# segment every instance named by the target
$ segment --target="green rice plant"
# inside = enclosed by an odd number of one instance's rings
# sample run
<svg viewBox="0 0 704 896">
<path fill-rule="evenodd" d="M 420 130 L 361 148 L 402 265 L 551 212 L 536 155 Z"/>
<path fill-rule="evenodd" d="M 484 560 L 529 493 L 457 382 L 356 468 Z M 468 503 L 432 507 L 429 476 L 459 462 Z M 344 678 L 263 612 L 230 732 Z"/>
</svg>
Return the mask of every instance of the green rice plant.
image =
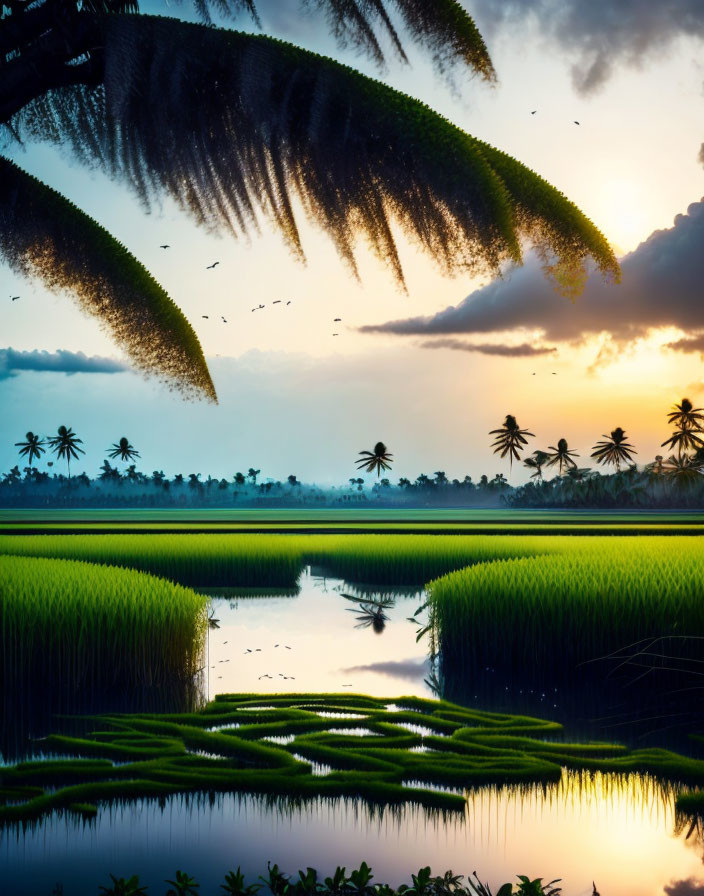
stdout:
<svg viewBox="0 0 704 896">
<path fill-rule="evenodd" d="M 644 672 L 637 664 L 649 643 L 678 636 L 678 658 L 700 658 L 704 626 L 704 543 L 698 537 L 678 537 L 573 539 L 568 550 L 538 557 L 499 560 L 467 568 L 433 581 L 428 587 L 431 620 L 445 675 L 466 679 L 489 666 L 525 680 L 562 680 L 590 674 L 591 662 L 604 658 L 608 665 L 626 672 L 630 663 L 635 675 Z M 662 656 L 654 665 L 671 666 L 671 657 Z"/>
<path fill-rule="evenodd" d="M 559 549 L 559 542 L 531 536 L 510 536 L 500 539 L 490 536 L 336 535 L 202 534 L 139 534 L 135 535 L 34 535 L 0 536 L 0 554 L 66 558 L 138 569 L 194 587 L 266 588 L 273 587 L 289 589 L 295 587 L 303 565 L 314 564 L 325 567 L 331 574 L 364 583 L 421 586 L 433 578 L 468 565 L 504 557 L 522 557 Z"/>
<path fill-rule="evenodd" d="M 403 697 L 388 699 L 349 694 L 291 694 L 273 695 L 225 694 L 199 712 L 175 714 L 115 714 L 92 717 L 98 728 L 82 737 L 56 733 L 43 741 L 44 752 L 58 756 L 73 755 L 74 759 L 40 759 L 0 767 L 0 823 L 19 823 L 64 809 L 86 815 L 100 803 L 165 796 L 178 793 L 239 792 L 273 795 L 278 799 L 297 801 L 324 798 L 361 798 L 371 804 L 391 805 L 411 802 L 438 809 L 465 811 L 464 788 L 501 784 L 515 785 L 559 783 L 565 767 L 589 775 L 594 772 L 642 773 L 682 785 L 704 786 L 704 761 L 657 749 L 630 750 L 615 744 L 566 744 L 554 740 L 561 726 L 545 720 L 473 710 L 446 702 Z M 267 742 L 265 726 L 250 719 L 264 700 L 270 708 L 258 714 L 269 717 L 277 732 L 294 738 L 285 744 Z M 409 716 L 416 724 L 442 733 L 425 737 L 403 726 Z M 321 716 L 344 706 L 361 718 L 343 719 Z M 347 735 L 329 731 L 359 726 L 370 729 L 371 734 Z M 229 729 L 212 731 L 213 720 L 225 717 L 234 725 Z M 330 766 L 325 772 L 313 774 L 314 762 Z M 427 753 L 416 750 L 425 744 Z"/>
<path fill-rule="evenodd" d="M 190 681 L 200 667 L 207 623 L 205 596 L 142 572 L 74 561 L 27 557 L 0 556 L 0 670 L 4 694 L 33 691 L 42 693 L 50 682 L 54 690 L 97 692 L 131 687 L 150 688 Z"/>
</svg>

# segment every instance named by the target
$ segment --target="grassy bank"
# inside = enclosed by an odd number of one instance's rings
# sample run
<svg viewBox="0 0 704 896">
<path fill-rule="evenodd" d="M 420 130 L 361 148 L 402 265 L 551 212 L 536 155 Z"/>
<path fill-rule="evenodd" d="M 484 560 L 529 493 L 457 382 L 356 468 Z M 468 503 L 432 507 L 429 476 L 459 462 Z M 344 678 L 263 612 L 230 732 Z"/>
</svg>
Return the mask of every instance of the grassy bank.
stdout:
<svg viewBox="0 0 704 896">
<path fill-rule="evenodd" d="M 428 586 L 433 620 L 445 672 L 465 676 L 488 666 L 525 678 L 574 675 L 579 665 L 649 639 L 678 637 L 677 652 L 680 657 L 701 658 L 701 641 L 683 639 L 704 637 L 704 543 L 697 537 L 672 538 L 574 539 L 569 549 L 538 557 L 501 560 L 458 571 L 434 581 Z M 578 674 L 588 674 L 588 667 L 582 667 Z M 662 665 L 672 664 L 663 656 Z"/>
<path fill-rule="evenodd" d="M 471 564 L 500 558 L 533 556 L 546 550 L 561 550 L 562 544 L 531 536 L 512 536 L 499 539 L 488 536 L 322 535 L 92 535 L 0 536 L 0 554 L 65 558 L 139 569 L 189 586 L 260 587 L 293 588 L 304 565 L 310 563 L 325 567 L 331 574 L 370 584 L 423 585 L 431 579 Z"/>
<path fill-rule="evenodd" d="M 0 669 L 5 694 L 28 688 L 43 690 L 48 687 L 89 691 L 125 687 L 156 687 L 190 679 L 198 668 L 206 629 L 205 597 L 190 590 L 141 572 L 66 560 L 0 555 L 0 630 L 2 634 Z"/>
</svg>

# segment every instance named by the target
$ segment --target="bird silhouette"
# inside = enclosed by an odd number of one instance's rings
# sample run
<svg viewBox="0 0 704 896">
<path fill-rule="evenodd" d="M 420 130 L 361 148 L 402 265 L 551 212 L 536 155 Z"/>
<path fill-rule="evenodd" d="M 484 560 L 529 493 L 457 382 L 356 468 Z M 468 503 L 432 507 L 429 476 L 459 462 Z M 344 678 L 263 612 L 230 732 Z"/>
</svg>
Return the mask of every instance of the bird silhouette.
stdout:
<svg viewBox="0 0 704 896">
<path fill-rule="evenodd" d="M 531 110 L 531 115 L 535 115 L 537 111 L 538 110 L 533 110 L 532 112 Z"/>
<path fill-rule="evenodd" d="M 291 303 L 290 299 L 289 301 L 286 302 L 287 305 L 290 305 Z"/>
<path fill-rule="evenodd" d="M 227 323 L 227 320 L 224 318 L 222 318 L 223 323 Z"/>
<path fill-rule="evenodd" d="M 272 304 L 276 304 L 281 303 L 281 300 L 276 300 L 272 302 Z"/>
<path fill-rule="evenodd" d="M 264 304 L 260 304 L 258 307 L 259 309 L 263 309 L 265 306 Z"/>
<path fill-rule="evenodd" d="M 251 653 L 252 651 L 251 649 L 247 648 L 245 652 L 247 653 Z"/>
<path fill-rule="evenodd" d="M 574 123 L 574 124 L 579 126 L 580 124 L 580 122 L 575 120 Z"/>
<path fill-rule="evenodd" d="M 292 648 L 290 646 L 286 645 L 284 645 L 286 649 L 287 649 L 291 650 Z"/>
<path fill-rule="evenodd" d="M 256 647 L 255 652 L 261 652 L 261 648 L 257 648 Z"/>
<path fill-rule="evenodd" d="M 336 318 L 332 321 L 335 322 L 341 322 L 342 319 L 340 318 Z"/>
<path fill-rule="evenodd" d="M 217 261 L 212 264 L 208 266 L 206 266 L 206 269 L 213 269 L 221 262 Z"/>
<path fill-rule="evenodd" d="M 168 244 L 164 244 L 159 246 L 161 247 L 159 248 L 165 249 L 163 250 L 170 248 L 170 245 Z"/>
<path fill-rule="evenodd" d="M 251 311 L 254 312 L 258 309 L 256 308 L 252 308 Z"/>
<path fill-rule="evenodd" d="M 202 318 L 207 319 L 209 319 L 209 316 L 207 315 L 202 315 Z"/>
<path fill-rule="evenodd" d="M 279 647 L 279 644 L 275 644 L 274 647 L 277 648 Z"/>
<path fill-rule="evenodd" d="M 534 372 L 531 374 L 534 376 L 537 374 Z"/>
<path fill-rule="evenodd" d="M 13 302 L 18 300 L 19 298 L 20 300 L 20 296 L 12 296 L 11 299 Z"/>
<path fill-rule="evenodd" d="M 226 641 L 223 641 L 223 644 L 227 644 L 228 643 L 227 639 Z"/>
<path fill-rule="evenodd" d="M 554 372 L 552 372 L 552 375 L 558 375 Z"/>
<path fill-rule="evenodd" d="M 337 336 L 340 334 L 336 333 L 333 333 L 332 336 Z"/>
</svg>

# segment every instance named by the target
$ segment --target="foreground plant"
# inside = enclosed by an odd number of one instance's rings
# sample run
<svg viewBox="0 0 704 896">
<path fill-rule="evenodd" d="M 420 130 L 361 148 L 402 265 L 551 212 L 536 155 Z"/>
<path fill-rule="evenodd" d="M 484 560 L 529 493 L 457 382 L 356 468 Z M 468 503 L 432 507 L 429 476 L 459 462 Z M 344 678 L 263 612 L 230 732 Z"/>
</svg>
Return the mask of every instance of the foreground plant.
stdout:
<svg viewBox="0 0 704 896">
<path fill-rule="evenodd" d="M 262 883 L 247 884 L 239 866 L 236 872 L 228 872 L 221 887 L 227 896 L 252 896 L 265 886 L 273 896 L 494 896 L 489 885 L 482 883 L 475 872 L 463 887 L 464 876 L 454 874 L 450 869 L 441 876 L 433 876 L 429 865 L 411 875 L 412 885 L 402 885 L 396 889 L 387 884 L 372 884 L 373 876 L 371 867 L 363 861 L 359 868 L 347 874 L 346 868 L 338 866 L 332 876 L 320 880 L 316 869 L 309 867 L 304 871 L 299 869 L 297 880 L 280 870 L 277 864 L 267 866 L 267 874 L 258 878 Z M 559 878 L 543 885 L 542 879 L 531 879 L 524 875 L 519 875 L 516 890 L 510 882 L 502 885 L 495 896 L 559 896 L 561 888 L 557 886 Z M 99 888 L 103 896 L 146 896 L 148 888 L 139 886 L 138 876 L 127 879 L 111 876 L 112 886 Z M 184 872 L 176 871 L 176 881 L 166 880 L 176 888 L 167 890 L 166 896 L 198 896 L 199 883 Z"/>
</svg>

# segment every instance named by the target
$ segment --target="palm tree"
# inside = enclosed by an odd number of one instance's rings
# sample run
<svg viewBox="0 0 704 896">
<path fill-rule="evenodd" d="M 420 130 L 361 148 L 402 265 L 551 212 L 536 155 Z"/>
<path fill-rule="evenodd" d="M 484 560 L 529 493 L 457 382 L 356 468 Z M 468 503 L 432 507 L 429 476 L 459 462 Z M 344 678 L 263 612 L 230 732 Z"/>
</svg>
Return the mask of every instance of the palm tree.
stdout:
<svg viewBox="0 0 704 896">
<path fill-rule="evenodd" d="M 699 481 L 701 476 L 704 472 L 704 463 L 695 457 L 680 454 L 670 456 L 663 466 L 663 471 L 665 475 L 672 479 L 678 484 L 684 487 L 690 486 Z"/>
<path fill-rule="evenodd" d="M 85 451 L 79 446 L 83 444 L 82 440 L 74 433 L 72 429 L 62 425 L 58 429 L 57 435 L 48 438 L 48 444 L 59 459 L 65 458 L 67 463 L 68 473 L 70 479 L 70 459 L 78 459 L 78 453 L 85 454 Z"/>
<path fill-rule="evenodd" d="M 372 451 L 359 451 L 360 457 L 356 462 L 358 470 L 363 469 L 367 472 L 371 473 L 376 470 L 378 478 L 382 470 L 391 470 L 393 454 L 389 453 L 386 445 L 382 442 L 377 442 Z"/>
<path fill-rule="evenodd" d="M 668 423 L 682 429 L 692 429 L 701 430 L 704 422 L 703 408 L 694 408 L 691 401 L 687 398 L 683 398 L 680 404 L 675 404 L 672 409 L 668 414 Z"/>
<path fill-rule="evenodd" d="M 630 462 L 633 455 L 637 453 L 632 445 L 626 441 L 627 437 L 625 431 L 620 427 L 618 427 L 611 432 L 610 436 L 604 435 L 603 437 L 604 441 L 597 442 L 591 455 L 600 464 L 604 464 L 615 465 L 617 472 L 620 471 L 620 466 L 622 462 Z"/>
<path fill-rule="evenodd" d="M 108 457 L 115 459 L 119 457 L 122 461 L 134 460 L 140 457 L 139 453 L 129 442 L 127 438 L 123 436 L 118 443 L 114 443 L 111 449 L 107 449 Z"/>
<path fill-rule="evenodd" d="M 35 457 L 39 459 L 44 451 L 44 440 L 29 430 L 26 434 L 24 442 L 15 443 L 15 447 L 21 448 L 19 452 L 20 457 L 27 457 L 30 468 Z"/>
<path fill-rule="evenodd" d="M 531 478 L 543 479 L 542 468 L 547 462 L 549 458 L 548 453 L 541 450 L 535 450 L 532 455 L 523 460 L 523 465 L 535 471 L 531 473 Z"/>
<path fill-rule="evenodd" d="M 569 450 L 567 441 L 563 438 L 558 440 L 557 447 L 553 446 L 548 446 L 551 453 L 547 462 L 548 466 L 559 465 L 559 474 L 562 475 L 564 468 L 578 467 L 573 458 L 580 456 L 575 452 Z"/>
<path fill-rule="evenodd" d="M 253 485 L 256 485 L 257 478 L 261 470 L 257 469 L 251 468 L 249 468 L 247 476 L 251 481 Z"/>
<path fill-rule="evenodd" d="M 502 459 L 508 454 L 511 469 L 513 459 L 519 460 L 520 456 L 519 451 L 522 450 L 522 446 L 527 444 L 527 437 L 534 437 L 534 434 L 526 430 L 521 430 L 514 415 L 507 415 L 504 422 L 500 428 L 492 431 L 488 434 L 497 436 L 492 445 L 495 453 L 499 453 Z"/>
<path fill-rule="evenodd" d="M 619 278 L 618 262 L 604 237 L 576 207 L 540 177 L 504 153 L 468 135 L 418 101 L 333 60 L 261 34 L 212 27 L 210 12 L 257 17 L 255 0 L 193 0 L 201 24 L 141 13 L 138 0 L 54 0 L 39 4 L 10 2 L 0 23 L 0 123 L 11 141 L 39 140 L 63 146 L 79 160 L 132 187 L 148 209 L 167 196 L 208 230 L 248 236 L 262 216 L 275 226 L 298 257 L 305 258 L 296 207 L 327 232 L 349 269 L 357 276 L 356 246 L 363 236 L 403 285 L 403 273 L 393 234 L 397 224 L 449 273 L 498 272 L 506 261 L 521 262 L 524 243 L 555 259 L 550 268 L 558 285 L 576 294 L 589 256 L 603 274 Z M 217 399 L 198 338 L 183 314 L 149 272 L 110 233 L 57 192 L 0 155 L 0 256 L 14 271 L 38 278 L 50 289 L 74 295 L 82 309 L 99 317 L 138 368 L 160 376 L 178 388 Z M 314 6 L 343 44 L 354 44 L 382 65 L 386 39 L 404 61 L 404 45 L 392 22 L 391 9 L 398 13 L 407 34 L 432 54 L 439 70 L 451 64 L 472 70 L 489 82 L 495 79 L 491 59 L 473 21 L 456 0 L 377 0 L 361 3 L 320 0 Z"/>
</svg>

